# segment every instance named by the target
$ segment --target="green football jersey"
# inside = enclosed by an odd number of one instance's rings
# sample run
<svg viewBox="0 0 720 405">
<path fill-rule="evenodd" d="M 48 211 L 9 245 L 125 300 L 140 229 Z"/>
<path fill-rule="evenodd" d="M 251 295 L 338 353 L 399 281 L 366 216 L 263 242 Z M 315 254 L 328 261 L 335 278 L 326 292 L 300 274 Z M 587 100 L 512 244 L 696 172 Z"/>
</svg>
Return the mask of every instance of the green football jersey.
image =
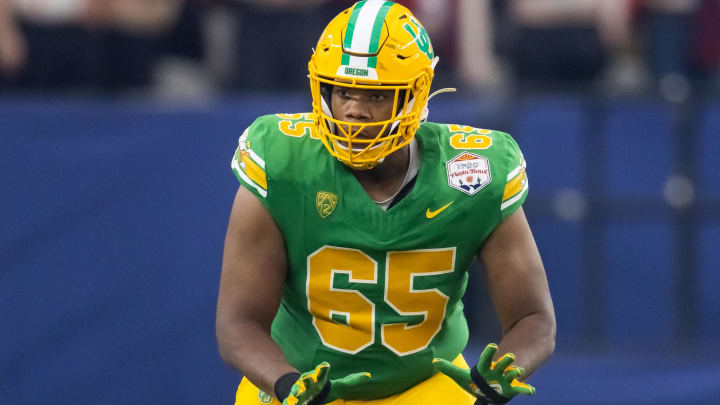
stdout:
<svg viewBox="0 0 720 405">
<path fill-rule="evenodd" d="M 461 300 L 467 284 L 468 268 L 487 237 L 502 220 L 520 207 L 526 197 L 528 187 L 523 156 L 514 140 L 506 133 L 455 125 L 423 123 L 416 134 L 420 153 L 419 171 L 413 189 L 398 203 L 386 211 L 370 199 L 349 168 L 329 154 L 313 129 L 312 114 L 272 114 L 258 118 L 242 135 L 231 165 L 241 184 L 256 195 L 275 220 L 285 240 L 288 259 L 288 273 L 281 305 L 272 325 L 272 337 L 280 345 L 289 363 L 303 373 L 325 360 L 331 364 L 330 378 L 336 379 L 355 372 L 371 372 L 372 382 L 349 393 L 347 399 L 370 399 L 388 396 L 405 390 L 433 375 L 432 358 L 439 357 L 452 361 L 464 348 L 469 336 Z"/>
</svg>

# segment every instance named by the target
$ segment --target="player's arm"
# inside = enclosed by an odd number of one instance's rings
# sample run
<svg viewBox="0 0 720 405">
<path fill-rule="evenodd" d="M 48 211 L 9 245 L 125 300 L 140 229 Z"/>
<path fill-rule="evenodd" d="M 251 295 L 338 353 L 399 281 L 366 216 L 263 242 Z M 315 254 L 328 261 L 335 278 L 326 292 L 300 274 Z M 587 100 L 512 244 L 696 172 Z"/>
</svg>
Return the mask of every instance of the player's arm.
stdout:
<svg viewBox="0 0 720 405">
<path fill-rule="evenodd" d="M 216 316 L 216 332 L 221 358 L 239 370 L 258 387 L 268 393 L 274 393 L 274 384 L 282 375 L 298 371 L 288 364 L 279 346 L 270 337 L 270 327 L 280 304 L 287 269 L 287 258 L 282 235 L 270 214 L 253 194 L 244 187 L 240 187 L 234 201 L 227 231 L 225 242 Z"/>
<path fill-rule="evenodd" d="M 326 403 L 342 397 L 344 391 L 350 387 L 366 383 L 371 376 L 367 373 L 356 373 L 334 380 L 329 379 L 330 364 L 323 362 L 314 369 L 301 374 L 287 362 L 280 348 L 271 338 L 270 328 L 280 303 L 287 270 L 287 258 L 283 237 L 273 219 L 257 198 L 244 187 L 240 187 L 234 201 L 226 236 L 216 318 L 216 332 L 221 356 L 228 363 L 242 372 L 251 382 L 264 391 L 285 399 L 284 403 L 305 403 L 312 400 L 318 403 Z"/>
<path fill-rule="evenodd" d="M 479 358 L 478 363 L 469 370 L 460 368 L 443 359 L 433 359 L 434 368 L 450 377 L 466 390 L 480 398 L 479 403 L 503 404 L 519 394 L 534 395 L 535 388 L 519 381 L 533 372 L 554 351 L 555 337 L 555 317 L 543 266 L 523 211 L 520 207 L 494 230 L 479 253 L 479 257 L 485 265 L 490 295 L 503 327 L 503 337 L 499 346 L 492 343 L 485 348 Z"/>
<path fill-rule="evenodd" d="M 485 268 L 489 293 L 503 330 L 503 336 L 499 345 L 498 354 L 513 353 L 515 358 L 514 365 L 524 368 L 526 377 L 533 373 L 554 351 L 556 324 L 553 306 L 542 261 L 522 208 L 519 208 L 499 225 L 490 236 L 479 253 L 479 257 L 483 263 Z"/>
</svg>

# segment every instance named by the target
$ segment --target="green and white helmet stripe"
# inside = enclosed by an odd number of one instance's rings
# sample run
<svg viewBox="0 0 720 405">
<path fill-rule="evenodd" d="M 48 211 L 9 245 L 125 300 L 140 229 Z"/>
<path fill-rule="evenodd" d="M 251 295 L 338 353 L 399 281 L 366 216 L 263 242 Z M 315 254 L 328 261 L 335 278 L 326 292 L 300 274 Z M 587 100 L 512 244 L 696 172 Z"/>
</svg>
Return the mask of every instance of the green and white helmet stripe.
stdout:
<svg viewBox="0 0 720 405">
<path fill-rule="evenodd" d="M 374 54 L 378 52 L 384 19 L 388 11 L 395 3 L 383 0 L 365 0 L 357 3 L 353 9 L 344 37 L 343 44 L 344 50 L 354 54 Z M 355 56 L 344 53 L 342 57 L 340 70 L 337 75 L 377 79 L 377 74 L 375 70 L 377 63 L 377 56 L 363 57 Z"/>
</svg>

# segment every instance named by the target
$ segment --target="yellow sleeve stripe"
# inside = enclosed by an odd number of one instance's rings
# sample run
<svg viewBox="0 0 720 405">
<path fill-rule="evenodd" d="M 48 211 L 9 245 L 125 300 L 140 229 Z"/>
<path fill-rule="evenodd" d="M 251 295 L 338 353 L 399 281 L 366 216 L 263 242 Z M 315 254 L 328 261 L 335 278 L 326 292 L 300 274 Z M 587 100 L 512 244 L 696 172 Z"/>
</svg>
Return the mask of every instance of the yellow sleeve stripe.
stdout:
<svg viewBox="0 0 720 405">
<path fill-rule="evenodd" d="M 248 165 L 245 161 L 245 159 L 239 160 L 243 151 L 238 150 L 232 160 L 232 168 L 236 175 L 242 179 L 246 183 L 255 189 L 263 197 L 267 197 L 267 183 L 265 173 L 262 169 L 255 170 L 251 169 L 252 175 L 256 180 L 251 179 L 250 174 L 248 171 Z"/>
<path fill-rule="evenodd" d="M 501 211 L 514 204 L 523 197 L 523 195 L 527 192 L 528 188 L 528 182 L 524 180 L 522 189 L 518 193 L 506 200 L 501 204 Z"/>
<path fill-rule="evenodd" d="M 267 185 L 266 174 L 264 170 L 252 159 L 248 155 L 241 152 L 241 159 L 244 164 L 245 172 L 251 180 L 260 186 L 267 191 Z"/>
<path fill-rule="evenodd" d="M 252 158 L 254 162 L 258 165 L 264 170 L 265 168 L 265 161 L 256 154 L 253 150 L 249 149 L 247 151 L 249 154 L 250 158 Z"/>
<path fill-rule="evenodd" d="M 523 188 L 526 182 L 526 173 L 524 169 L 519 172 L 520 173 L 507 183 L 504 192 L 502 200 L 504 201 L 520 192 Z"/>
</svg>

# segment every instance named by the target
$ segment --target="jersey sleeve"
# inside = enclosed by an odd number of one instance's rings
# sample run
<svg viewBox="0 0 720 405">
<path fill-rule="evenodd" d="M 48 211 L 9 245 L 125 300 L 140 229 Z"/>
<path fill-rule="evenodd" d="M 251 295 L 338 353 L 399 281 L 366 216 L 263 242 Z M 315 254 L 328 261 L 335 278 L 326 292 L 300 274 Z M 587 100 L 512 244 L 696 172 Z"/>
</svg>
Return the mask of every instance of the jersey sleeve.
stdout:
<svg viewBox="0 0 720 405">
<path fill-rule="evenodd" d="M 517 210 L 524 202 L 528 193 L 528 181 L 526 173 L 526 163 L 522 153 L 518 145 L 509 135 L 505 134 L 507 137 L 507 157 L 506 164 L 507 172 L 506 181 L 501 204 L 501 210 L 502 218 L 505 219 Z"/>
<path fill-rule="evenodd" d="M 239 139 L 237 148 L 231 162 L 231 167 L 233 172 L 243 187 L 250 191 L 263 201 L 267 198 L 268 186 L 268 181 L 265 166 L 264 154 L 265 156 L 263 137 L 265 131 L 262 118 L 260 118 L 244 131 Z"/>
</svg>

